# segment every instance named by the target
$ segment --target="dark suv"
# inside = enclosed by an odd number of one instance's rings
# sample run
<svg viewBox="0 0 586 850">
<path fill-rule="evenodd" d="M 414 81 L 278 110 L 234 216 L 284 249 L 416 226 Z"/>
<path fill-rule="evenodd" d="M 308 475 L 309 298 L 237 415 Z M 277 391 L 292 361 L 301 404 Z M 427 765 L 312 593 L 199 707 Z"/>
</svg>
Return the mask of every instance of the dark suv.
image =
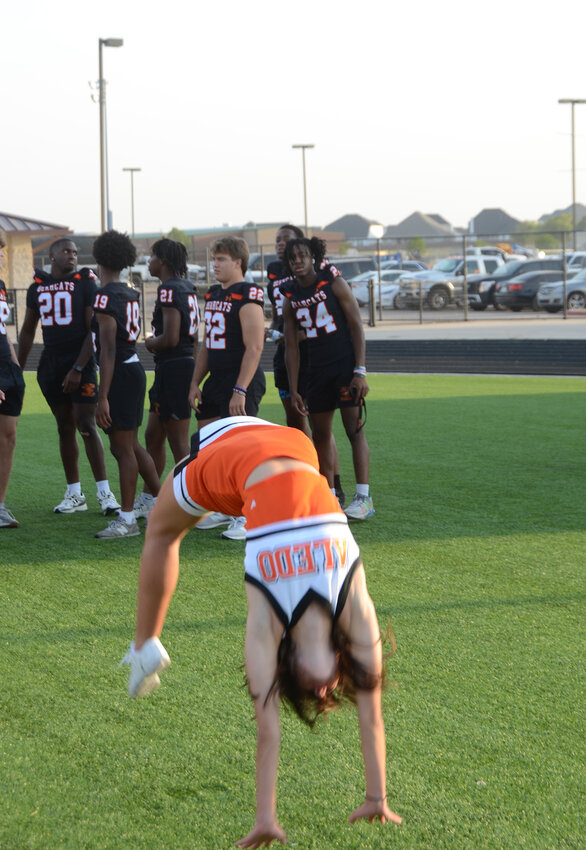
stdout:
<svg viewBox="0 0 586 850">
<path fill-rule="evenodd" d="M 544 259 L 510 261 L 501 266 L 491 274 L 477 275 L 469 275 L 468 280 L 468 301 L 469 307 L 476 311 L 483 311 L 490 305 L 498 309 L 498 304 L 495 299 L 496 286 L 504 283 L 513 277 L 520 274 L 543 270 L 552 270 L 561 272 L 563 267 L 561 258 L 542 258 Z"/>
</svg>

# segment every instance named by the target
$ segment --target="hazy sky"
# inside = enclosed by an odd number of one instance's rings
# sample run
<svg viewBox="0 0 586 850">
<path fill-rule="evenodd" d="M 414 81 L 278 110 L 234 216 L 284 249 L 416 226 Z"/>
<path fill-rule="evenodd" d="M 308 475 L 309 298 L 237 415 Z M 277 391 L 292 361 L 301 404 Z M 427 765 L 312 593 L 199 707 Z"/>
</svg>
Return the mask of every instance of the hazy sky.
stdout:
<svg viewBox="0 0 586 850">
<path fill-rule="evenodd" d="M 558 98 L 586 98 L 584 10 L 575 0 L 561 0 L 548 6 L 522 0 L 494 0 L 490 3 L 371 0 L 302 0 L 289 4 L 260 0 L 213 2 L 106 0 L 96 3 L 22 0 L 3 5 L 0 29 L 0 63 L 2 86 L 0 210 L 69 226 L 76 232 L 98 232 L 100 225 L 99 162 L 99 114 L 88 83 L 98 78 L 98 38 L 124 38 L 124 47 L 103 50 L 107 95 L 110 201 L 115 228 L 131 230 L 130 179 L 123 166 L 143 168 L 135 177 L 135 225 L 136 233 L 266 221 L 303 221 L 302 152 L 290 149 L 293 143 L 315 143 L 306 154 L 309 223 L 320 227 L 348 212 L 394 225 L 415 210 L 440 214 L 459 227 L 484 208 L 499 206 L 518 219 L 533 219 L 571 203 L 571 108 L 557 104 Z M 575 106 L 577 200 L 586 202 L 586 107 Z"/>
</svg>

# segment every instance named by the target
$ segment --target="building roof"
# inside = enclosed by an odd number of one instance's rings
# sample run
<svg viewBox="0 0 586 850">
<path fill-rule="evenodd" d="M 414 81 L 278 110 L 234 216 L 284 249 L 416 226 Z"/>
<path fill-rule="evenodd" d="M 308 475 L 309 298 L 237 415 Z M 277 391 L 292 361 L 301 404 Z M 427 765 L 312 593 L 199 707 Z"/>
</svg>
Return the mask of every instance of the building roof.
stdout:
<svg viewBox="0 0 586 850">
<path fill-rule="evenodd" d="M 541 225 L 550 218 L 559 216 L 565 214 L 572 214 L 574 206 L 570 205 L 563 209 L 559 209 L 547 214 L 542 215 L 538 220 Z M 579 222 L 586 216 L 586 206 L 580 203 L 576 203 L 576 221 Z"/>
<path fill-rule="evenodd" d="M 0 212 L 0 230 L 8 234 L 29 234 L 36 237 L 44 235 L 48 237 L 72 232 L 67 226 L 42 221 L 6 213 Z"/>
<path fill-rule="evenodd" d="M 379 221 L 367 219 L 360 215 L 356 214 L 348 214 L 326 225 L 323 229 L 325 231 L 338 231 L 343 233 L 346 240 L 355 239 L 365 239 L 369 237 L 371 225 L 376 225 L 381 226 Z"/>
<path fill-rule="evenodd" d="M 512 217 L 500 208 L 488 208 L 483 210 L 470 220 L 470 232 L 482 236 L 490 236 L 505 235 L 515 233 L 518 228 L 520 221 Z"/>
<path fill-rule="evenodd" d="M 406 238 L 419 237 L 439 237 L 452 238 L 455 234 L 453 228 L 447 221 L 437 214 L 426 214 L 416 211 L 402 221 L 397 225 L 389 225 L 385 230 L 385 237 L 402 237 Z"/>
</svg>

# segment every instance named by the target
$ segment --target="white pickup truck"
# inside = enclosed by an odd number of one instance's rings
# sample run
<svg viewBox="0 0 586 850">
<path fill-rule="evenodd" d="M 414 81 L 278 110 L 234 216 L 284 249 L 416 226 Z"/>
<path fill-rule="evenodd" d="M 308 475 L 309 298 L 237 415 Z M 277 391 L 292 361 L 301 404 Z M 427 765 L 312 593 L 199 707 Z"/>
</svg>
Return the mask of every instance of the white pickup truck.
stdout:
<svg viewBox="0 0 586 850">
<path fill-rule="evenodd" d="M 418 307 L 420 300 L 420 291 L 423 304 L 435 310 L 440 310 L 454 303 L 463 303 L 464 297 L 464 271 L 468 275 L 494 272 L 497 267 L 503 265 L 503 259 L 499 256 L 480 255 L 444 258 L 440 260 L 430 269 L 402 276 L 400 283 L 401 287 L 399 298 L 405 307 Z"/>
</svg>

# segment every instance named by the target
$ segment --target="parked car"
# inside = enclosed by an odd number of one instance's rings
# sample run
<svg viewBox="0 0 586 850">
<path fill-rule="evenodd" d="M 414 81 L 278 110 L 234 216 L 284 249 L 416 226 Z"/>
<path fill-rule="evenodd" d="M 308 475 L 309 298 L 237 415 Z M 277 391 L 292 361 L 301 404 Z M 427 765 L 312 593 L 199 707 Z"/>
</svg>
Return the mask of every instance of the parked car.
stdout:
<svg viewBox="0 0 586 850">
<path fill-rule="evenodd" d="M 491 274 L 472 275 L 468 277 L 468 304 L 474 311 L 483 311 L 490 305 L 497 307 L 494 297 L 496 285 L 504 282 L 521 273 L 545 269 L 562 270 L 562 258 L 544 258 L 532 260 L 512 260 L 499 267 Z"/>
<path fill-rule="evenodd" d="M 585 268 L 566 281 L 566 304 L 568 310 L 586 310 L 586 268 Z M 540 307 L 551 313 L 555 313 L 559 312 L 563 309 L 564 287 L 563 280 L 545 284 L 541 287 L 538 293 L 537 302 Z"/>
<path fill-rule="evenodd" d="M 385 260 L 381 260 L 381 269 L 401 269 L 405 271 L 419 271 L 427 269 L 427 265 L 421 261 L 413 260 L 405 260 L 387 259 Z"/>
<path fill-rule="evenodd" d="M 546 283 L 559 280 L 559 271 L 553 270 L 538 270 L 531 272 L 525 272 L 514 277 L 503 283 L 497 283 L 495 294 L 495 302 L 515 312 L 519 312 L 524 308 L 539 309 L 537 296 L 541 286 Z"/>
<path fill-rule="evenodd" d="M 566 252 L 566 261 L 569 268 L 586 268 L 586 251 L 576 251 L 574 252 Z"/>
<path fill-rule="evenodd" d="M 266 253 L 252 252 L 249 257 L 248 268 L 245 278 L 248 282 L 260 283 L 264 280 L 266 283 L 266 269 L 269 264 L 277 259 L 276 253 L 264 252 Z"/>
<path fill-rule="evenodd" d="M 383 269 L 381 273 L 381 284 L 379 289 L 378 272 L 368 271 L 363 273 L 348 281 L 351 286 L 359 306 L 365 306 L 369 304 L 369 280 L 374 279 L 374 295 L 376 307 L 382 300 L 382 306 L 398 309 L 400 305 L 400 286 L 398 282 L 405 273 L 405 270 L 397 269 Z"/>
<path fill-rule="evenodd" d="M 370 256 L 356 256 L 348 257 L 344 257 L 334 258 L 328 257 L 330 263 L 336 267 L 344 279 L 348 281 L 360 274 L 364 272 L 375 272 L 378 268 L 378 260 Z"/>
<path fill-rule="evenodd" d="M 432 269 L 408 274 L 401 281 L 401 295 L 404 299 L 406 306 L 416 307 L 419 303 L 419 293 L 421 288 L 424 304 L 435 310 L 440 310 L 453 303 L 460 303 L 463 298 L 464 270 L 469 275 L 494 272 L 497 268 L 503 265 L 503 260 L 497 256 L 483 256 L 479 255 L 470 257 L 454 257 L 442 259 L 435 264 Z"/>
</svg>

